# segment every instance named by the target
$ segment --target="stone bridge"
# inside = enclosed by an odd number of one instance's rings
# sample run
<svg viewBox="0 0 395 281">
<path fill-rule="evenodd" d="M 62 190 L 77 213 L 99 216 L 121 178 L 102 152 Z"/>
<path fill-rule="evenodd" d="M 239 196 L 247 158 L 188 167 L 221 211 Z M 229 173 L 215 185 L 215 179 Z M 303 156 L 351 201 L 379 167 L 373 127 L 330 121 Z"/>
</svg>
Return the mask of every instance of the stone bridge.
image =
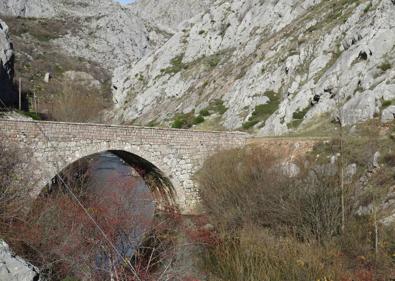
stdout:
<svg viewBox="0 0 395 281">
<path fill-rule="evenodd" d="M 17 149 L 22 155 L 22 166 L 24 178 L 28 178 L 29 186 L 32 190 L 32 195 L 37 196 L 43 188 L 58 174 L 64 169 L 80 159 L 100 152 L 109 151 L 117 155 L 133 167 L 143 176 L 154 195 L 158 205 L 172 203 L 184 213 L 191 213 L 195 211 L 198 201 L 198 192 L 197 185 L 193 179 L 194 174 L 201 168 L 204 161 L 211 155 L 220 150 L 244 146 L 249 143 L 256 143 L 288 150 L 302 150 L 307 147 L 312 147 L 314 141 L 267 139 L 252 139 L 249 134 L 237 132 L 212 132 L 113 125 L 28 121 L 0 120 L 0 142 L 11 149 Z"/>
</svg>

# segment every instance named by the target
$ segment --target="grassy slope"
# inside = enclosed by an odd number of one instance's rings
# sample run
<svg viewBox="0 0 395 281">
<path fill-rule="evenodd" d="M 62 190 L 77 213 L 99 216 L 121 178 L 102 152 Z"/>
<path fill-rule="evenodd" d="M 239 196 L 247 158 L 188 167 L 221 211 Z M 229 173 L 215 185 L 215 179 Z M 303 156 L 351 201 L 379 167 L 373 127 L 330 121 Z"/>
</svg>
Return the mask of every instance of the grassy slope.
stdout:
<svg viewBox="0 0 395 281">
<path fill-rule="evenodd" d="M 63 73 L 70 70 L 87 72 L 102 84 L 102 89 L 96 94 L 108 104 L 110 99 L 110 73 L 98 64 L 94 62 L 78 57 L 71 56 L 67 54 L 54 44 L 52 40 L 67 34 L 69 32 L 78 32 L 79 25 L 77 21 L 66 20 L 8 17 L 2 16 L 2 18 L 8 24 L 16 55 L 15 68 L 16 80 L 21 79 L 23 92 L 29 96 L 36 95 L 39 100 L 39 111 L 50 117 L 51 113 L 56 109 L 54 103 L 61 93 L 64 86 L 64 82 Z M 44 83 L 44 77 L 47 72 L 51 73 L 52 78 L 50 83 Z M 88 89 L 80 89 L 82 93 Z"/>
</svg>

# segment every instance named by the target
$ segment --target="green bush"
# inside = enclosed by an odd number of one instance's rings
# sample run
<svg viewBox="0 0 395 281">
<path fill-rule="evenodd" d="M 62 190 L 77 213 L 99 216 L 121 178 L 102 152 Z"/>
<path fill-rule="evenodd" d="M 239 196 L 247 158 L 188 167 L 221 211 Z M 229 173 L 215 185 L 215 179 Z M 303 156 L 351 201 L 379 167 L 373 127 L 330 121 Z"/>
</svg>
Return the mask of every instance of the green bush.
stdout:
<svg viewBox="0 0 395 281">
<path fill-rule="evenodd" d="M 176 115 L 171 126 L 172 128 L 183 129 L 188 129 L 195 125 L 199 124 L 205 121 L 204 117 L 200 115 L 196 116 L 195 117 L 194 112 L 191 112 L 186 114 L 182 113 Z"/>
<path fill-rule="evenodd" d="M 305 115 L 306 115 L 310 108 L 308 107 L 302 110 L 299 110 L 293 113 L 293 119 L 300 119 L 298 120 L 304 119 Z"/>
<path fill-rule="evenodd" d="M 203 116 L 199 115 L 200 116 L 195 117 L 193 121 L 193 124 L 196 125 L 204 122 L 205 120 Z"/>
<path fill-rule="evenodd" d="M 386 61 L 387 62 L 384 62 L 377 67 L 382 71 L 385 72 L 390 69 L 391 69 L 392 66 L 390 62 Z"/>
<path fill-rule="evenodd" d="M 273 91 L 268 91 L 263 94 L 269 98 L 269 101 L 265 104 L 258 105 L 256 106 L 254 111 L 250 117 L 247 122 L 243 123 L 242 127 L 245 129 L 248 129 L 252 127 L 258 123 L 264 121 L 278 109 L 280 102 L 280 95 L 277 93 Z"/>
<path fill-rule="evenodd" d="M 223 115 L 227 110 L 227 109 L 224 104 L 224 102 L 220 99 L 216 99 L 212 101 L 211 101 L 208 108 L 206 109 L 210 112 L 219 113 L 217 114 Z"/>
<path fill-rule="evenodd" d="M 382 107 L 385 108 L 386 108 L 392 105 L 392 101 L 390 100 L 384 100 L 382 103 Z"/>
<path fill-rule="evenodd" d="M 177 118 L 177 116 L 173 122 L 171 127 L 174 128 L 180 129 L 185 127 L 186 125 L 186 123 L 185 119 L 179 118 Z"/>
<path fill-rule="evenodd" d="M 207 108 L 200 111 L 200 115 L 204 117 L 210 116 L 210 113 L 208 109 Z"/>
<path fill-rule="evenodd" d="M 252 128 L 254 126 L 258 123 L 260 122 L 257 120 L 250 120 L 242 124 L 242 128 L 247 130 L 248 129 Z"/>
<path fill-rule="evenodd" d="M 364 8 L 364 12 L 365 14 L 369 12 L 369 11 L 372 7 L 372 3 L 371 2 Z"/>
<path fill-rule="evenodd" d="M 302 110 L 299 110 L 293 113 L 293 118 L 294 120 L 289 123 L 288 122 L 288 127 L 291 128 L 296 128 L 302 123 L 304 118 L 308 111 L 309 111 L 310 107 L 308 107 Z"/>
</svg>

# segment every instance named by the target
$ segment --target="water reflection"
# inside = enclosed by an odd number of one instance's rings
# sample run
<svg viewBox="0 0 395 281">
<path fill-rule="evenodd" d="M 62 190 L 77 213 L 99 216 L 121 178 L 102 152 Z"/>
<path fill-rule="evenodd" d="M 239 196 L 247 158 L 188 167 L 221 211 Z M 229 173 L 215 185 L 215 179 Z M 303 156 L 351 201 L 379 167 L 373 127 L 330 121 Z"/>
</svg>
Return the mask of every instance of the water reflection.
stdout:
<svg viewBox="0 0 395 281">
<path fill-rule="evenodd" d="M 149 230 L 151 226 L 155 210 L 155 206 L 151 192 L 143 180 L 134 169 L 117 156 L 109 152 L 105 152 L 92 157 L 89 166 L 89 171 L 88 192 L 97 198 L 100 202 L 100 206 L 111 213 L 108 217 L 114 217 L 128 215 L 130 216 L 130 224 L 125 225 L 125 228 L 117 230 L 118 235 L 116 247 L 122 255 L 131 257 L 142 240 L 144 236 Z"/>
</svg>

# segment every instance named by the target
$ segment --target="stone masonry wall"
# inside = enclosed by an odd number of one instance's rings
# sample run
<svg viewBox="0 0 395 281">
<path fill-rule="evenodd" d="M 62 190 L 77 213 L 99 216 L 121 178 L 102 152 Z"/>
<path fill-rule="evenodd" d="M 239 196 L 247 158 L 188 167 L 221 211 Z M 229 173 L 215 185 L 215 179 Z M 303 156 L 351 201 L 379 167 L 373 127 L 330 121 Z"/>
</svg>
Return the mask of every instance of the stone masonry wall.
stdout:
<svg viewBox="0 0 395 281">
<path fill-rule="evenodd" d="M 88 155 L 109 150 L 119 150 L 129 152 L 139 156 L 150 162 L 162 171 L 165 176 L 169 178 L 173 185 L 176 193 L 176 203 L 181 210 L 186 213 L 193 212 L 198 199 L 197 185 L 193 182 L 193 175 L 202 165 L 205 159 L 219 150 L 244 146 L 249 136 L 243 133 L 231 132 L 210 132 L 125 126 L 48 122 L 0 120 L 0 142 L 16 148 L 24 154 L 23 174 L 28 178 L 33 190 L 33 195 L 37 195 L 46 184 L 59 172 L 72 163 Z"/>
<path fill-rule="evenodd" d="M 86 156 L 109 150 L 116 150 L 128 152 L 138 156 L 148 161 L 159 169 L 171 182 L 174 188 L 176 204 L 183 213 L 194 213 L 199 199 L 197 185 L 193 180 L 193 176 L 202 166 L 204 161 L 210 156 L 221 150 L 250 145 L 257 145 L 268 149 L 288 161 L 292 161 L 296 157 L 312 149 L 316 143 L 328 140 L 327 139 L 301 138 L 254 138 L 247 134 L 238 132 L 211 132 L 187 130 L 108 125 L 52 122 L 0 120 L 0 143 L 9 147 L 18 149 L 22 155 L 23 163 L 20 168 L 23 172 L 23 177 L 28 179 L 28 184 L 32 189 L 32 195 L 37 196 L 41 190 L 55 175 L 74 162 Z"/>
</svg>

